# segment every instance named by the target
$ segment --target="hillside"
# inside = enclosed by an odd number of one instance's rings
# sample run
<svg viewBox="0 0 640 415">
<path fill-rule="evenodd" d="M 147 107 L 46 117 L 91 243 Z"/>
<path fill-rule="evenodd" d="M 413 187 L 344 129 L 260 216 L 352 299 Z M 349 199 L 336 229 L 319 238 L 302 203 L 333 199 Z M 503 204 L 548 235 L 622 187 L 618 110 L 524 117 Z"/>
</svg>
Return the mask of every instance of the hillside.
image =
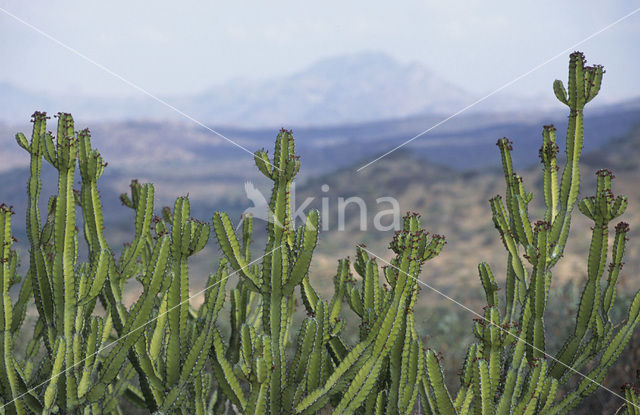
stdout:
<svg viewBox="0 0 640 415">
<path fill-rule="evenodd" d="M 118 192 L 133 178 L 149 180 L 161 186 L 161 191 L 171 198 L 184 189 L 185 183 L 193 183 L 187 191 L 195 198 L 211 204 L 226 198 L 243 199 L 242 187 L 244 180 L 258 180 L 261 176 L 253 164 L 252 151 L 272 147 L 277 128 L 221 128 L 215 130 L 247 150 L 246 151 L 202 127 L 183 121 L 92 121 L 75 113 L 76 129 L 91 128 L 93 142 L 109 163 L 109 171 L 123 178 L 118 183 Z M 462 114 L 414 140 L 403 148 L 420 158 L 459 170 L 481 169 L 494 165 L 494 144 L 497 137 L 507 136 L 520 142 L 513 155 L 515 162 L 529 164 L 535 162 L 542 124 L 554 123 L 560 131 L 566 128 L 566 112 L 560 103 L 550 111 L 518 111 Z M 304 163 L 298 181 L 302 181 L 343 168 L 357 168 L 415 137 L 443 120 L 443 116 L 423 115 L 413 117 L 320 127 L 293 127 L 297 151 Z M 585 144 L 585 151 L 594 150 L 625 134 L 640 121 L 640 100 L 634 100 L 587 110 L 585 125 L 590 137 Z M 30 135 L 29 112 L 17 118 L 10 124 L 0 122 L 0 173 L 28 166 L 29 160 L 25 152 L 16 145 L 14 138 L 18 130 Z M 55 120 L 51 120 L 49 129 L 55 129 Z M 5 195 L 0 188 L 0 197 Z"/>
<path fill-rule="evenodd" d="M 318 188 L 325 183 L 331 188 L 324 196 L 330 200 L 332 227 L 337 219 L 336 197 L 361 196 L 371 210 L 368 221 L 369 231 L 359 231 L 359 210 L 354 206 L 346 212 L 346 232 L 324 232 L 319 245 L 318 271 L 327 272 L 333 265 L 337 256 L 353 255 L 355 243 L 365 243 L 369 249 L 385 257 L 390 254 L 386 246 L 393 232 L 378 232 L 370 228 L 376 211 L 376 198 L 390 196 L 397 199 L 402 211 L 416 211 L 421 213 L 423 225 L 428 231 L 445 235 L 448 243 L 442 253 L 425 268 L 424 277 L 439 287 L 448 289 L 475 286 L 480 289 L 476 266 L 482 261 L 489 262 L 498 278 L 503 278 L 506 258 L 504 249 L 492 222 L 488 199 L 497 194 L 504 194 L 504 176 L 501 169 L 498 149 L 493 145 L 493 168 L 466 172 L 462 172 L 429 163 L 403 152 L 383 159 L 356 175 L 351 168 L 312 180 L 298 192 L 298 200 L 319 193 Z M 640 158 L 640 127 L 623 138 L 619 138 L 595 151 L 586 153 L 581 171 L 583 180 L 580 195 L 591 196 L 595 190 L 595 170 L 608 167 L 615 171 L 614 193 L 628 195 L 630 207 L 620 220 L 628 221 L 632 231 L 621 282 L 632 287 L 640 287 L 640 237 L 634 237 L 640 230 L 640 168 L 637 163 Z M 555 268 L 554 279 L 559 282 L 586 276 L 586 257 L 592 224 L 576 210 L 572 224 L 572 233 L 565 254 L 565 259 Z M 526 189 L 535 192 L 532 213 L 543 216 L 540 168 L 536 165 L 523 169 L 516 164 L 517 171 L 523 175 Z M 514 139 L 515 152 L 522 142 Z M 379 209 L 389 209 L 387 205 Z"/>
</svg>

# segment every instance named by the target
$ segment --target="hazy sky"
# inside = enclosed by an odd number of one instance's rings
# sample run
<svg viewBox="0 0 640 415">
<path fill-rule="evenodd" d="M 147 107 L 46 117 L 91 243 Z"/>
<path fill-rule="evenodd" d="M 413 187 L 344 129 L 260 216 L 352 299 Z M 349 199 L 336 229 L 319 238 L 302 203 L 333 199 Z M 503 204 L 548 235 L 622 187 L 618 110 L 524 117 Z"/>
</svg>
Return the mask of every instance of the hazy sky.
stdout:
<svg viewBox="0 0 640 415">
<path fill-rule="evenodd" d="M 291 1 L 247 2 L 232 1 L 175 1 L 158 0 L 153 2 L 119 1 L 0 1 L 0 6 L 154 94 L 177 94 L 197 92 L 235 77 L 260 79 L 293 73 L 321 58 L 361 51 L 383 51 L 403 62 L 418 61 L 428 66 L 441 76 L 477 94 L 489 92 L 518 76 L 639 7 L 640 1 L 468 1 L 464 2 L 430 1 L 383 2 L 377 1 L 333 1 L 313 2 Z M 140 94 L 130 87 L 0 11 L 0 82 L 9 82 L 32 90 L 53 92 L 73 90 L 77 93 L 107 95 Z M 585 52 L 590 63 L 603 63 L 608 71 L 603 100 L 640 95 L 640 12 L 576 48 Z M 566 79 L 568 53 L 508 88 L 508 93 L 549 94 L 553 78 Z"/>
</svg>

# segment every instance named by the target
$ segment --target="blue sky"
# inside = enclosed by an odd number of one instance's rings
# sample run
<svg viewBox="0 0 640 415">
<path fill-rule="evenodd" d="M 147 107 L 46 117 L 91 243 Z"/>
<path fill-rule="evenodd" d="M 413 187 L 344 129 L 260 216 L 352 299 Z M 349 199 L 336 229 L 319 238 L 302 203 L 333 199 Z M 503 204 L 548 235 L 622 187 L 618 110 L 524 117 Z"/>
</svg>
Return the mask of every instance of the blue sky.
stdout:
<svg viewBox="0 0 640 415">
<path fill-rule="evenodd" d="M 39 1 L 20 2 L 0 0 L 0 6 L 154 94 L 181 94 L 198 92 L 233 78 L 263 79 L 293 73 L 322 58 L 362 51 L 383 51 L 403 62 L 419 61 L 444 78 L 477 94 L 490 92 L 640 6 L 638 1 L 472 1 L 456 2 L 426 1 L 384 2 L 375 1 L 323 2 L 278 1 L 262 2 L 180 2 L 161 0 L 150 2 L 112 1 L 108 2 L 62 1 L 51 2 Z M 59 92 L 72 90 L 79 94 L 116 95 L 138 95 L 135 90 L 0 11 L 0 82 L 8 82 L 35 91 Z M 639 12 L 580 46 L 591 63 L 604 63 L 607 73 L 605 101 L 640 95 Z M 566 78 L 567 54 L 504 90 L 514 94 L 549 94 L 552 79 Z"/>
</svg>

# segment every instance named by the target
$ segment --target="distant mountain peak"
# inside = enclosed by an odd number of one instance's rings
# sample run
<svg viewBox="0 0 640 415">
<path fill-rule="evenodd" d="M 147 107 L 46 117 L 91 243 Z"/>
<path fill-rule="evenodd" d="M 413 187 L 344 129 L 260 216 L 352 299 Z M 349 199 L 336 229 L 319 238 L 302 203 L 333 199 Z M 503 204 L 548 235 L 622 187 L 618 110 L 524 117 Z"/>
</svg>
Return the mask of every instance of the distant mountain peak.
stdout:
<svg viewBox="0 0 640 415">
<path fill-rule="evenodd" d="M 359 69 L 366 66 L 387 67 L 397 67 L 401 66 L 399 62 L 386 53 L 373 51 L 364 51 L 362 52 L 328 57 L 318 60 L 297 73 L 308 73 L 326 71 L 333 71 L 338 68 L 343 70 L 350 69 Z"/>
<path fill-rule="evenodd" d="M 300 70 L 274 78 L 258 81 L 236 79 L 194 95 L 166 97 L 166 101 L 190 116 L 202 122 L 218 126 L 248 127 L 252 128 L 290 126 L 321 126 L 360 123 L 427 115 L 447 116 L 474 102 L 478 97 L 441 78 L 424 64 L 416 62 L 404 63 L 385 53 L 378 51 L 363 51 L 356 53 L 323 58 Z M 84 120 L 127 119 L 183 119 L 180 115 L 156 103 L 150 105 L 149 97 L 129 98 L 109 98 L 37 94 L 0 82 L 0 116 L 8 120 L 24 119 L 36 109 L 54 112 L 64 109 Z"/>
<path fill-rule="evenodd" d="M 257 127 L 286 125 L 313 126 L 364 122 L 406 117 L 426 113 L 446 113 L 458 109 L 470 101 L 471 97 L 464 90 L 441 79 L 428 68 L 418 63 L 402 63 L 385 53 L 373 51 L 365 51 L 357 53 L 323 58 L 294 73 L 263 81 L 251 82 L 239 80 L 208 90 L 189 109 L 204 119 L 215 124 Z"/>
</svg>

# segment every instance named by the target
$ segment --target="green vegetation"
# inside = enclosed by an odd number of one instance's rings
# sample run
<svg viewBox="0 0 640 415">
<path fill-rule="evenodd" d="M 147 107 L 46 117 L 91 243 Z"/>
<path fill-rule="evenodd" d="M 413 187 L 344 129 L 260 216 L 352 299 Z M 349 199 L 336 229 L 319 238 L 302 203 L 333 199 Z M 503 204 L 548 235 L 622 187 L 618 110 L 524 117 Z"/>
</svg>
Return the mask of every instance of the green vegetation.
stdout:
<svg viewBox="0 0 640 415">
<path fill-rule="evenodd" d="M 507 252 L 505 298 L 487 262 L 478 266 L 487 306 L 472 328 L 476 341 L 468 347 L 456 395 L 448 392 L 439 353 L 423 344 L 413 322 L 423 265 L 441 252 L 445 238 L 423 231 L 418 213 L 408 213 L 390 245 L 394 257 L 381 268 L 372 252 L 359 245 L 354 260 L 339 259 L 331 301 L 323 300 L 311 284 L 309 269 L 318 240 L 319 212 L 309 211 L 304 226 L 296 227 L 291 216 L 290 187 L 300 167 L 291 132 L 283 129 L 277 136 L 273 159 L 263 150 L 254 153 L 257 168 L 273 182 L 266 246 L 263 256 L 251 255 L 253 219 L 245 218 L 239 239 L 227 214 L 216 211 L 210 225 L 190 217 L 189 198 L 179 196 L 173 206 L 154 215 L 154 187 L 132 181 L 130 195 L 122 194 L 121 202 L 135 211 L 135 233 L 118 258 L 104 237 L 103 214 L 97 182 L 107 165 L 91 144 L 89 130 L 75 132 L 72 115 L 59 113 L 57 137 L 46 131 L 47 114 L 35 112 L 31 141 L 19 132 L 17 143 L 31 155 L 31 174 L 28 182 L 27 233 L 30 245 L 28 270 L 23 279 L 17 274 L 18 260 L 11 231 L 12 209 L 3 204 L 0 209 L 2 311 L 0 390 L 2 413 L 123 413 L 124 401 L 154 413 L 206 413 L 312 414 L 327 410 L 347 414 L 411 414 L 418 406 L 424 414 L 565 414 L 595 391 L 630 340 L 640 320 L 640 290 L 633 297 L 624 322 L 615 325 L 616 291 L 629 228 L 625 222 L 617 223 L 609 251 L 609 224 L 626 210 L 627 198 L 612 195 L 612 172 L 599 169 L 595 195 L 578 201 L 584 106 L 598 94 L 603 73 L 601 66 L 586 66 L 583 54 L 575 53 L 570 57 L 568 89 L 556 80 L 553 92 L 570 110 L 566 142 L 566 165 L 559 175 L 555 127 L 544 126 L 541 151 L 545 208 L 542 220 L 532 221 L 528 210 L 534 194 L 526 191 L 511 162 L 511 142 L 505 138 L 498 140 L 506 182 L 506 196 L 491 198 L 492 218 Z M 545 317 L 551 291 L 552 269 L 563 257 L 575 206 L 594 223 L 586 264 L 587 272 L 572 330 L 564 341 L 546 336 Z M 213 228 L 223 255 L 216 272 L 209 276 L 204 302 L 197 310 L 190 305 L 188 258 L 205 247 Z M 44 225 L 39 210 L 42 158 L 58 171 L 58 193 L 50 197 Z M 21 334 L 32 297 L 38 318 L 25 351 L 17 354 L 14 339 Z M 123 299 L 124 285 L 134 278 L 144 289 L 139 298 L 128 308 Z M 77 207 L 82 215 L 82 228 L 89 261 L 79 262 Z M 359 334 L 353 345 L 347 343 L 346 319 L 359 320 Z M 234 275 L 238 284 L 230 290 L 230 317 L 220 317 L 227 295 L 226 282 Z M 296 291 L 308 315 L 297 328 L 293 318 L 298 303 Z M 626 400 L 640 404 L 636 388 L 625 386 Z M 23 280 L 17 300 L 12 300 L 8 289 Z M 76 167 L 81 173 L 80 191 L 73 190 Z M 548 343 L 563 345 L 555 355 L 548 355 Z M 628 404 L 627 413 L 638 413 L 638 408 Z M 225 340 L 222 325 L 231 332 Z"/>
<path fill-rule="evenodd" d="M 579 209 L 595 222 L 588 259 L 588 279 L 583 289 L 574 329 L 550 363 L 545 348 L 544 315 L 552 278 L 551 269 L 561 259 L 569 232 L 572 211 L 577 202 L 580 179 L 579 165 L 583 136 L 583 108 L 599 91 L 603 70 L 600 66 L 585 66 L 583 54 L 573 53 L 570 60 L 568 92 L 559 80 L 554 83 L 555 96 L 569 107 L 570 113 L 566 141 L 566 164 L 559 180 L 556 156 L 559 149 L 555 142 L 555 128 L 545 125 L 540 155 L 544 168 L 544 198 L 546 207 L 544 218 L 532 224 L 527 210 L 533 194 L 525 191 L 521 177 L 515 173 L 511 161 L 511 142 L 505 138 L 498 140 L 507 187 L 505 203 L 499 195 L 490 200 L 494 221 L 508 254 L 504 309 L 499 308 L 498 288 L 488 264 L 480 264 L 479 271 L 487 301 L 483 319 L 476 321 L 473 331 L 479 342 L 470 346 L 461 375 L 461 386 L 455 400 L 448 399 L 431 407 L 439 412 L 464 409 L 470 403 L 475 413 L 565 413 L 576 406 L 582 398 L 595 390 L 626 345 L 640 320 L 640 291 L 634 298 L 625 323 L 614 327 L 610 314 L 629 227 L 625 222 L 615 226 L 615 240 L 604 293 L 600 283 L 608 258 L 608 223 L 625 211 L 627 201 L 625 196 L 614 197 L 611 191 L 612 173 L 607 170 L 599 170 L 596 196 L 580 200 Z M 596 362 L 575 388 L 558 400 L 557 389 L 592 362 Z M 434 392 L 443 388 L 433 385 Z"/>
</svg>

